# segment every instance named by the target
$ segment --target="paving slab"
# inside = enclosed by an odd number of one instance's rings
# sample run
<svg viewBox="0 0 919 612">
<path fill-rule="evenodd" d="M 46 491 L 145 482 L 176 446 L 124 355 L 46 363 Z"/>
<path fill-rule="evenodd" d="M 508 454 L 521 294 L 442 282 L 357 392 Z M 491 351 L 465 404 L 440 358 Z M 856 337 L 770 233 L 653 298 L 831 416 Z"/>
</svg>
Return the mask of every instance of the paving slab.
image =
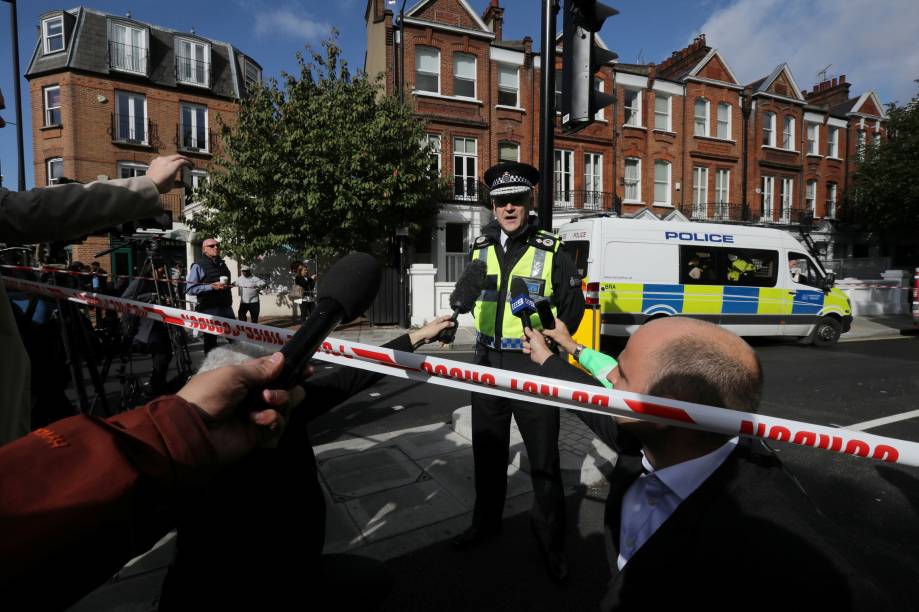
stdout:
<svg viewBox="0 0 919 612">
<path fill-rule="evenodd" d="M 415 530 L 418 526 L 436 523 L 465 513 L 465 509 L 456 503 L 456 498 L 431 477 L 408 485 L 353 499 L 346 502 L 347 508 L 358 525 L 362 525 L 362 534 L 370 543 Z"/>
<path fill-rule="evenodd" d="M 420 467 L 397 446 L 385 446 L 323 460 L 319 465 L 319 469 L 334 501 L 338 502 L 370 495 L 378 492 L 405 486 L 418 481 L 424 474 Z"/>
</svg>

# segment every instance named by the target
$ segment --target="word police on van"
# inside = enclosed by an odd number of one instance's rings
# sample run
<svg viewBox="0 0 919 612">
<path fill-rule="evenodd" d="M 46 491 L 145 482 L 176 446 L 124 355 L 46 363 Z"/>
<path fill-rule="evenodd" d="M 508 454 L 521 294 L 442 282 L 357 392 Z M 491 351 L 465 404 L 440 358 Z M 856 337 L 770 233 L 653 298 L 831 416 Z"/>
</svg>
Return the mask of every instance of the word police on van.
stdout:
<svg viewBox="0 0 919 612">
<path fill-rule="evenodd" d="M 852 313 L 847 296 L 833 286 L 835 278 L 801 244 L 785 231 L 761 227 L 684 222 L 595 217 L 576 220 L 558 229 L 566 249 L 575 261 L 584 280 L 588 309 L 575 337 L 583 344 L 597 347 L 601 336 L 626 336 L 650 319 L 665 316 L 688 316 L 714 322 L 744 336 L 796 336 L 820 346 L 832 345 L 851 327 Z"/>
<path fill-rule="evenodd" d="M 717 243 L 734 244 L 734 236 L 729 234 L 706 233 L 688 232 L 665 231 L 665 240 L 675 239 L 689 241 L 695 241 Z"/>
</svg>

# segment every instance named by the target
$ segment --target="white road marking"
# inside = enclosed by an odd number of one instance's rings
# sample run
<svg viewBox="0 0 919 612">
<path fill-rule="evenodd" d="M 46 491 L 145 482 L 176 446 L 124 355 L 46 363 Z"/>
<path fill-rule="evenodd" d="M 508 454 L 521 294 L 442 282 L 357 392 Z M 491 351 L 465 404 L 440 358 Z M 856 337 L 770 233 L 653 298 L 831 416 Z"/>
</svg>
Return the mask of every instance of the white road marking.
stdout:
<svg viewBox="0 0 919 612">
<path fill-rule="evenodd" d="M 368 395 L 371 397 L 379 397 L 381 394 L 378 392 L 373 392 Z"/>
<path fill-rule="evenodd" d="M 898 414 L 873 420 L 851 425 L 844 427 L 847 429 L 861 431 L 878 427 L 888 424 L 910 419 L 915 417 L 919 417 L 919 410 L 914 410 L 912 411 Z"/>
</svg>

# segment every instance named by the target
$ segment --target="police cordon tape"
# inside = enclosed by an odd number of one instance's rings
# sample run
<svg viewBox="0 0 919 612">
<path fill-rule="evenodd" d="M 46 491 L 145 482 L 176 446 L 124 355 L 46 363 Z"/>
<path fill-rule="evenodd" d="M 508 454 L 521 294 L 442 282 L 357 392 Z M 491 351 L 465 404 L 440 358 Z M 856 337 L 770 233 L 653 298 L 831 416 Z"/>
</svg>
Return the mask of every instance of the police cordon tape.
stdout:
<svg viewBox="0 0 919 612">
<path fill-rule="evenodd" d="M 405 352 L 328 337 L 314 357 L 319 360 L 438 385 L 605 415 L 627 417 L 730 435 L 741 435 L 780 441 L 893 463 L 919 467 L 919 443 L 785 419 L 587 385 L 464 363 L 422 354 Z M 1 277 L 8 288 L 35 293 L 58 299 L 65 299 L 126 314 L 157 319 L 168 324 L 277 348 L 286 343 L 293 335 L 291 331 L 164 306 L 150 304 L 8 277 Z"/>
</svg>

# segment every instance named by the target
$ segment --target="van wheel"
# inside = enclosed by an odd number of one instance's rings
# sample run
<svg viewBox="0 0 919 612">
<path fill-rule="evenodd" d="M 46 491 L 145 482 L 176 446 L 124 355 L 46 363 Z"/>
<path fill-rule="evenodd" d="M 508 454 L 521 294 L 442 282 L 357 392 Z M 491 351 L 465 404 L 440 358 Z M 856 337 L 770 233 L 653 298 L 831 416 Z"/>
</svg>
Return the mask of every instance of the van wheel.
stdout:
<svg viewBox="0 0 919 612">
<path fill-rule="evenodd" d="M 810 336 L 814 345 L 820 347 L 827 347 L 835 345 L 838 341 L 840 337 L 842 329 L 841 323 L 836 319 L 829 316 L 825 316 L 818 320 Z"/>
</svg>

